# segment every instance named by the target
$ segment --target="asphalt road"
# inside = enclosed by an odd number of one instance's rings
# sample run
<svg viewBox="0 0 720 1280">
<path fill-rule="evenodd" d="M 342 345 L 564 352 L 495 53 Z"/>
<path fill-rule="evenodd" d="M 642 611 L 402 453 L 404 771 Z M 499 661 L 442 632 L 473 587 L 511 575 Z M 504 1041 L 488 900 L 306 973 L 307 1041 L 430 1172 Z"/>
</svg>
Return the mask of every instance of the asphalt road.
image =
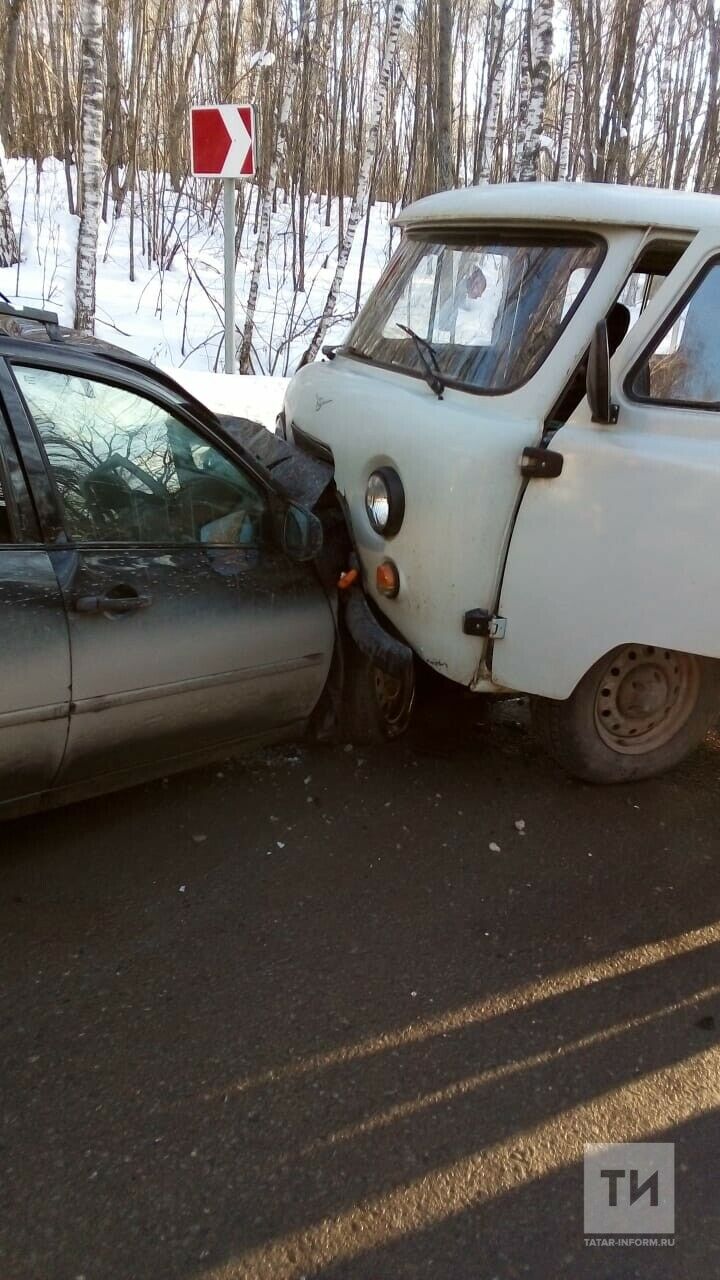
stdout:
<svg viewBox="0 0 720 1280">
<path fill-rule="evenodd" d="M 507 708 L 502 722 L 477 731 L 421 721 L 410 741 L 378 751 L 306 747 L 279 751 L 1 827 L 0 1274 L 3 1280 L 294 1280 L 319 1274 L 326 1280 L 460 1280 L 658 1277 L 698 1280 L 720 1275 L 720 965 L 720 742 L 712 741 L 684 768 L 660 781 L 605 791 L 570 782 L 545 760 Z M 676 1143 L 677 1186 L 675 1247 L 587 1247 L 583 1239 L 583 1144 L 654 1139 Z"/>
</svg>

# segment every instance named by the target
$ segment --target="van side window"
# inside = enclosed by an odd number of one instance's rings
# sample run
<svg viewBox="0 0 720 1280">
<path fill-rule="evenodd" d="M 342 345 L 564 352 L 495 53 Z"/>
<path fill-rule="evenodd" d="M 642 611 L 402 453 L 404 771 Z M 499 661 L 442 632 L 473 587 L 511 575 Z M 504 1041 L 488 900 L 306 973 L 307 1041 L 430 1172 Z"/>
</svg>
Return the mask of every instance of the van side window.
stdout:
<svg viewBox="0 0 720 1280">
<path fill-rule="evenodd" d="M 636 398 L 669 404 L 678 404 L 717 409 L 720 405 L 720 350 L 717 339 L 720 322 L 720 263 L 709 266 L 693 287 L 693 291 L 680 310 L 665 324 L 651 350 L 643 358 L 632 378 L 632 393 Z"/>
</svg>

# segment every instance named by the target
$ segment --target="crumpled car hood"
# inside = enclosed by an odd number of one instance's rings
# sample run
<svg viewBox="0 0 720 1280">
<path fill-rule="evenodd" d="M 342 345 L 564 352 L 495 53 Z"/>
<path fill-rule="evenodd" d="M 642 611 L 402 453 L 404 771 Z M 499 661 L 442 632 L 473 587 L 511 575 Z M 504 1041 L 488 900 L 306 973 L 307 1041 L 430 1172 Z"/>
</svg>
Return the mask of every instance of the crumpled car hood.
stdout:
<svg viewBox="0 0 720 1280">
<path fill-rule="evenodd" d="M 332 465 L 312 456 L 292 443 L 279 438 L 261 424 L 245 418 L 222 414 L 217 414 L 218 419 L 228 435 L 239 443 L 271 473 L 274 481 L 279 484 L 290 499 L 312 509 L 333 479 L 334 471 Z"/>
</svg>

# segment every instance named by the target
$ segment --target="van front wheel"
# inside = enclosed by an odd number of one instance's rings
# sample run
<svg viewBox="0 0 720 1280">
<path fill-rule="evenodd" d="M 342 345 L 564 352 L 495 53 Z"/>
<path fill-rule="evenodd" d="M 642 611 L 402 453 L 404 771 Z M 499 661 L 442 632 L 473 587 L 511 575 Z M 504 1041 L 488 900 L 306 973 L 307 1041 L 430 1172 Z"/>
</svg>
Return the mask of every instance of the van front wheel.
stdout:
<svg viewBox="0 0 720 1280">
<path fill-rule="evenodd" d="M 407 730 L 412 714 L 415 695 L 414 671 L 411 664 L 404 675 L 396 677 L 386 674 L 350 641 L 346 654 L 346 678 L 341 729 L 344 737 L 351 742 L 368 744 L 397 739 Z"/>
<path fill-rule="evenodd" d="M 533 698 L 533 721 L 542 743 L 557 762 L 574 776 L 589 782 L 612 783 L 640 780 L 672 768 L 700 744 L 720 709 L 720 662 L 655 646 L 628 644 L 611 651 L 589 670 L 566 701 L 560 702 L 542 698 Z"/>
</svg>

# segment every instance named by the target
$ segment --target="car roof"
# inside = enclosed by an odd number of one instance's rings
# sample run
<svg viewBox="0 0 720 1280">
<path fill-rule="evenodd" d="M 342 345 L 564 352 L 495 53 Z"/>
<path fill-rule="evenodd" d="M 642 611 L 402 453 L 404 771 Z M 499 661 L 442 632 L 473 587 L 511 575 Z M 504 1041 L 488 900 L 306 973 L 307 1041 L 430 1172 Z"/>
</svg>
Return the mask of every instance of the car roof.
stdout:
<svg viewBox="0 0 720 1280">
<path fill-rule="evenodd" d="M 244 457 L 258 476 L 282 492 L 290 492 L 290 487 L 281 475 L 271 480 L 268 450 L 256 448 L 251 429 L 259 424 L 227 415 L 219 416 L 168 373 L 136 354 L 91 335 L 55 325 L 52 312 L 44 322 L 28 320 L 19 313 L 15 315 L 0 314 L 0 357 L 42 362 L 43 356 L 52 353 L 52 368 L 57 367 L 57 359 L 67 355 L 69 364 L 72 369 L 74 354 L 82 359 L 74 365 L 89 377 L 92 372 L 123 386 L 123 369 L 130 373 L 124 384 L 130 389 L 137 389 L 131 374 L 139 372 L 166 392 L 170 391 L 182 406 L 211 428 Z M 109 375 L 108 361 L 118 368 L 117 374 Z M 46 328 L 50 322 L 55 336 Z M 97 367 L 93 370 L 93 358 L 97 358 Z"/>
<path fill-rule="evenodd" d="M 477 222 L 528 224 L 542 222 L 555 224 L 612 225 L 647 227 L 651 226 L 674 231 L 698 231 L 708 227 L 720 227 L 720 197 L 714 195 L 636 186 L 573 182 L 534 182 L 485 185 L 446 191 L 420 199 L 404 209 L 395 220 L 400 227 L 446 224 L 466 225 Z"/>
<path fill-rule="evenodd" d="M 156 369 L 150 362 L 125 349 L 89 334 L 61 326 L 57 326 L 52 335 L 42 322 L 27 319 L 20 313 L 16 316 L 0 315 L 0 344 L 7 340 L 15 340 L 20 338 L 26 343 L 46 348 L 50 343 L 54 350 L 65 348 L 78 349 L 85 355 L 97 355 L 147 371 Z"/>
<path fill-rule="evenodd" d="M 117 366 L 146 375 L 156 383 L 176 393 L 197 411 L 216 420 L 216 415 L 170 375 L 139 355 L 95 336 L 60 326 L 54 326 L 51 333 L 44 323 L 18 316 L 0 315 L 0 354 L 42 358 L 43 353 L 51 351 L 54 355 L 66 353 L 71 360 L 74 353 L 90 360 L 96 357 L 101 361 L 109 361 Z"/>
</svg>

